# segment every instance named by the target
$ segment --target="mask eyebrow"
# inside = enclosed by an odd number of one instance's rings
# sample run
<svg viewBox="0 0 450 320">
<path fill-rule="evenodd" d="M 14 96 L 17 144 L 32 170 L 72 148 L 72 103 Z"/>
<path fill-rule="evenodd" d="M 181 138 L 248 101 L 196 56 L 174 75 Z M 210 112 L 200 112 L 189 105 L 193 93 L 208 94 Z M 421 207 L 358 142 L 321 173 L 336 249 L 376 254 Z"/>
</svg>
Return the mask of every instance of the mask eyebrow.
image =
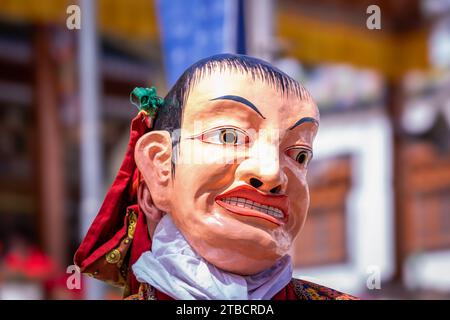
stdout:
<svg viewBox="0 0 450 320">
<path fill-rule="evenodd" d="M 264 119 L 266 119 L 261 113 L 255 105 L 248 100 L 242 97 L 234 95 L 227 95 L 219 97 L 210 100 L 210 101 L 221 100 L 229 100 L 233 101 L 238 102 L 245 105 L 249 107 L 256 112 Z"/>
<path fill-rule="evenodd" d="M 291 130 L 300 125 L 306 122 L 311 122 L 317 125 L 318 126 L 319 124 L 317 120 L 311 117 L 306 117 L 299 119 L 296 123 L 289 128 L 289 130 Z"/>
</svg>

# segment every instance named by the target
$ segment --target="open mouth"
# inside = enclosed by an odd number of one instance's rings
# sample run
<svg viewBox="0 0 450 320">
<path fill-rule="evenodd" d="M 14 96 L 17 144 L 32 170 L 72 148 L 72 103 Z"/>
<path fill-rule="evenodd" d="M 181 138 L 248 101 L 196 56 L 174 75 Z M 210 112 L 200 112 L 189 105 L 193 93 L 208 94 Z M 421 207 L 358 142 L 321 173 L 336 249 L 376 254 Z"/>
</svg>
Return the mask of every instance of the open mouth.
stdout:
<svg viewBox="0 0 450 320">
<path fill-rule="evenodd" d="M 235 188 L 223 194 L 216 197 L 216 203 L 228 210 L 236 214 L 255 217 L 267 220 L 278 225 L 281 225 L 287 222 L 288 218 L 288 198 L 284 195 L 270 195 L 264 194 L 249 186 L 244 185 Z"/>
</svg>

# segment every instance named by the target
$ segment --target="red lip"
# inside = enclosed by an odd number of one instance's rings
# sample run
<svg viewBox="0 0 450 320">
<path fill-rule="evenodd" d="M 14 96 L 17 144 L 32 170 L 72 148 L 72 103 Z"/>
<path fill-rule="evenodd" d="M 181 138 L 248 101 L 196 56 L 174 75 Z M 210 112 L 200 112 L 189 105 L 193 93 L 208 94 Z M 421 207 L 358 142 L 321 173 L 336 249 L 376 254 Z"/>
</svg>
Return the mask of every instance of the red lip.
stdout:
<svg viewBox="0 0 450 320">
<path fill-rule="evenodd" d="M 285 224 L 288 220 L 289 208 L 289 203 L 287 195 L 273 195 L 262 193 L 249 185 L 242 185 L 217 196 L 216 196 L 215 200 L 217 204 L 234 213 L 241 215 L 261 218 L 279 225 Z M 220 199 L 226 198 L 230 198 L 232 197 L 243 198 L 264 205 L 274 207 L 282 211 L 284 217 L 278 218 L 254 209 L 239 206 L 224 202 Z"/>
</svg>

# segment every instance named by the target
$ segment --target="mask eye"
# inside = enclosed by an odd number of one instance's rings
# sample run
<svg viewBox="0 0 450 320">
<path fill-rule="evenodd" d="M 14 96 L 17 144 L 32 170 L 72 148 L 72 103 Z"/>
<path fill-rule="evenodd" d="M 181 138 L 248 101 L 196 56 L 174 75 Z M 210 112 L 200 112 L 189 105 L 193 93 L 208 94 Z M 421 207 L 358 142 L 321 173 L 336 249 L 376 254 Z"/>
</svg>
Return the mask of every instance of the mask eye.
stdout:
<svg viewBox="0 0 450 320">
<path fill-rule="evenodd" d="M 224 129 L 223 128 L 220 132 L 220 136 L 219 138 L 221 143 L 226 144 L 236 144 L 238 140 L 238 136 L 236 130 Z"/>
<path fill-rule="evenodd" d="M 306 151 L 302 151 L 298 153 L 296 157 L 296 161 L 300 164 L 304 164 L 307 160 L 308 158 L 308 153 Z"/>
<path fill-rule="evenodd" d="M 220 129 L 207 132 L 200 135 L 199 137 L 203 142 L 215 144 L 230 145 L 235 145 L 233 146 L 248 144 L 249 142 L 249 138 L 246 134 L 239 130 L 234 128 L 220 128 Z"/>
<path fill-rule="evenodd" d="M 293 159 L 300 165 L 306 167 L 311 159 L 312 157 L 312 152 L 309 150 L 302 148 L 292 148 L 287 150 L 287 154 Z"/>
</svg>

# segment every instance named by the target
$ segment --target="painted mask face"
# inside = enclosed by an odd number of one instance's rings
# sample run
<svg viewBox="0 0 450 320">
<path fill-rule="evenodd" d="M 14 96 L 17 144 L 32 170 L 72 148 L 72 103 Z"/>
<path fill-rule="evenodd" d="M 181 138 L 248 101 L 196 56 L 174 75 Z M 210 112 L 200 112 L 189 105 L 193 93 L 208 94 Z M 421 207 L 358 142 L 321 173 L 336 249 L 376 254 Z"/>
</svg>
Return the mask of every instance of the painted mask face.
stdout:
<svg viewBox="0 0 450 320">
<path fill-rule="evenodd" d="M 226 271 L 245 275 L 257 273 L 273 265 L 277 259 L 286 254 L 292 242 L 304 224 L 309 204 L 309 193 L 306 179 L 307 167 L 312 155 L 312 144 L 318 129 L 319 114 L 314 102 L 301 100 L 295 93 L 283 93 L 272 85 L 249 75 L 232 70 L 222 70 L 203 77 L 191 90 L 183 111 L 182 128 L 179 142 L 172 151 L 176 158 L 175 172 L 172 180 L 168 211 L 187 240 L 196 251 L 209 262 Z"/>
</svg>

